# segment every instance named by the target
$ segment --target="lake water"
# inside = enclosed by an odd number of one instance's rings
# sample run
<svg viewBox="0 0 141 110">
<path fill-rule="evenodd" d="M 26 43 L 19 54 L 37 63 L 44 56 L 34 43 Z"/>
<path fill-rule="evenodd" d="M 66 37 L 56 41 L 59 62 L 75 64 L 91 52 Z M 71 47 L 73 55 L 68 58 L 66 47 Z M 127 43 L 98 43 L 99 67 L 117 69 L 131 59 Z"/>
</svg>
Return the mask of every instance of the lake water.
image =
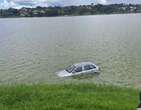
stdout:
<svg viewBox="0 0 141 110">
<path fill-rule="evenodd" d="M 111 84 L 123 86 L 141 87 L 141 14 L 125 14 L 123 15 L 106 15 L 71 17 L 63 17 L 41 18 L 24 18 L 0 19 L 0 84 L 34 84 L 38 83 L 45 84 L 72 83 L 85 83 Z M 101 69 L 100 75 L 92 76 L 88 77 L 72 78 L 57 78 L 56 72 L 65 68 L 74 63 L 81 62 L 84 61 L 91 61 L 96 63 Z"/>
</svg>

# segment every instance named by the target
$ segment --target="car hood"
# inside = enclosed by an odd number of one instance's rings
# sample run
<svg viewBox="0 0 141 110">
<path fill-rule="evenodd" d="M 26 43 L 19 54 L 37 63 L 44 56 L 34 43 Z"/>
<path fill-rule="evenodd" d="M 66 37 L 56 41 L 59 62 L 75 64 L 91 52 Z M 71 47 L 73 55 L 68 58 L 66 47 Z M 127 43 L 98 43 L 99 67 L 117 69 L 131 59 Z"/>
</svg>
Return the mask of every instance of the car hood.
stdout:
<svg viewBox="0 0 141 110">
<path fill-rule="evenodd" d="M 68 77 L 72 75 L 72 73 L 69 73 L 65 70 L 63 70 L 58 72 L 57 71 L 57 75 L 60 77 Z"/>
</svg>

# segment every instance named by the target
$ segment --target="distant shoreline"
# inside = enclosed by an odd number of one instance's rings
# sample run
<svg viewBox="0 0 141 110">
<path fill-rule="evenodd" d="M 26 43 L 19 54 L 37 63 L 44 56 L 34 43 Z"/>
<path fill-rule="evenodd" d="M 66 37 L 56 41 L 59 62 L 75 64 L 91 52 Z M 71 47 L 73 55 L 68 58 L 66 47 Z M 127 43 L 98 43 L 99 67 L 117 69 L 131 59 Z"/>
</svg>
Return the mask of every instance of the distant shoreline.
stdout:
<svg viewBox="0 0 141 110">
<path fill-rule="evenodd" d="M 18 18 L 51 18 L 64 17 L 77 17 L 90 16 L 98 16 L 102 15 L 100 16 L 105 15 L 105 16 L 108 15 L 126 15 L 137 14 L 141 14 L 141 13 L 113 13 L 111 14 L 101 14 L 87 15 L 73 15 L 59 16 L 49 16 L 35 17 L 0 17 L 0 19 L 4 19 L 11 18 L 11 19 Z"/>
<path fill-rule="evenodd" d="M 120 14 L 128 14 L 137 13 L 141 13 L 141 4 L 112 4 L 106 5 L 98 4 L 94 5 L 93 3 L 90 5 L 85 5 L 75 6 L 57 7 L 39 7 L 39 6 L 35 8 L 26 8 L 24 7 L 20 9 L 8 8 L 10 9 L 0 9 L 0 18 L 15 18 L 32 17 L 54 17 L 74 16 L 78 16 L 95 15 L 103 15 Z"/>
</svg>

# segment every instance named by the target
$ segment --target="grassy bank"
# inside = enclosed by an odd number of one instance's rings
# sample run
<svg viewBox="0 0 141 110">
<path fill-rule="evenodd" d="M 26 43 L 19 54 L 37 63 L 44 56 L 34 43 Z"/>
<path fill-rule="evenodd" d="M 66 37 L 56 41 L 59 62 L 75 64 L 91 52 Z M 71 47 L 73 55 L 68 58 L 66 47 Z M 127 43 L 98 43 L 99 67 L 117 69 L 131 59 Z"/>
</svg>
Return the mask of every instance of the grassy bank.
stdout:
<svg viewBox="0 0 141 110">
<path fill-rule="evenodd" d="M 0 110 L 135 110 L 138 100 L 138 91 L 130 89 L 108 86 L 98 86 L 91 84 L 82 84 L 78 85 L 42 85 L 24 86 L 26 85 L 21 86 L 7 87 L 1 86 L 0 89 Z"/>
</svg>

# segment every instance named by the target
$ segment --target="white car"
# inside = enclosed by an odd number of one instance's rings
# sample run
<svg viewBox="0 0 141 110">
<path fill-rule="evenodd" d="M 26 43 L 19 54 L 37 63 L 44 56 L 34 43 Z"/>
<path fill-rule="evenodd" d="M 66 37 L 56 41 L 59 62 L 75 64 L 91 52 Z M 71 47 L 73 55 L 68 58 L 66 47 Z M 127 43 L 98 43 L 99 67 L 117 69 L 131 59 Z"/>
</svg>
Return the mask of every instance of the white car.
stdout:
<svg viewBox="0 0 141 110">
<path fill-rule="evenodd" d="M 59 72 L 57 72 L 57 75 L 60 77 L 65 77 L 74 76 L 82 74 L 86 74 L 97 73 L 99 72 L 99 67 L 93 63 L 91 62 L 80 62 L 82 63 L 78 63 L 71 66 L 66 69 Z"/>
</svg>

